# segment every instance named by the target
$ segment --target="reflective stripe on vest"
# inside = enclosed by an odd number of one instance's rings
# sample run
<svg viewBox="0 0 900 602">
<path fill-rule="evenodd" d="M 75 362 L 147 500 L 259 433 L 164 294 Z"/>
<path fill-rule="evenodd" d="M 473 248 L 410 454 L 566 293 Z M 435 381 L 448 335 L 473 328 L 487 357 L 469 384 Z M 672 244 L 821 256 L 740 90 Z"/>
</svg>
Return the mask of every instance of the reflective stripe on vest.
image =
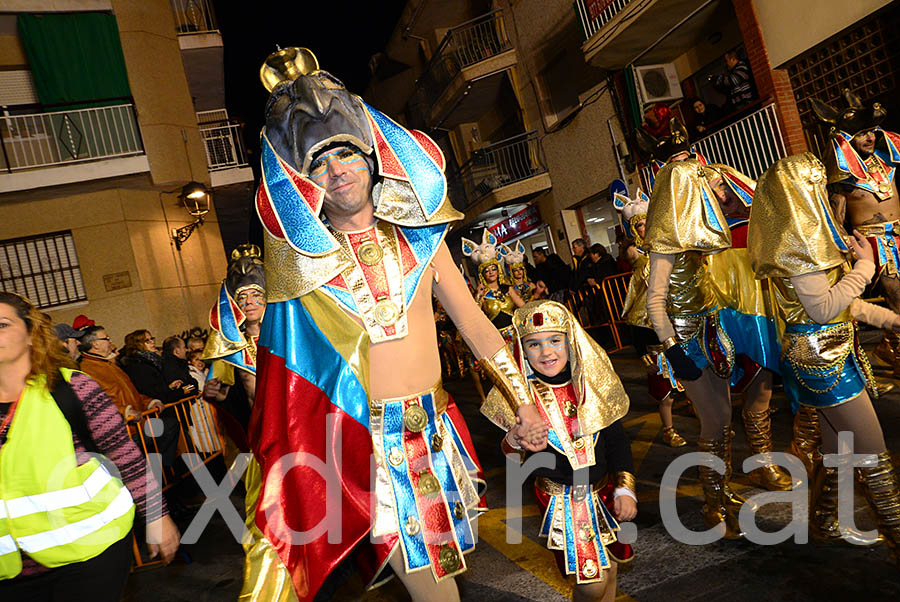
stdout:
<svg viewBox="0 0 900 602">
<path fill-rule="evenodd" d="M 134 505 L 129 491 L 95 456 L 78 466 L 71 427 L 47 388 L 45 377 L 39 376 L 28 381 L 12 420 L 6 441 L 0 449 L 0 580 L 14 577 L 22 571 L 22 551 L 46 567 L 57 567 L 94 558 L 128 534 L 133 525 Z M 63 375 L 68 382 L 73 371 L 63 369 Z"/>
</svg>

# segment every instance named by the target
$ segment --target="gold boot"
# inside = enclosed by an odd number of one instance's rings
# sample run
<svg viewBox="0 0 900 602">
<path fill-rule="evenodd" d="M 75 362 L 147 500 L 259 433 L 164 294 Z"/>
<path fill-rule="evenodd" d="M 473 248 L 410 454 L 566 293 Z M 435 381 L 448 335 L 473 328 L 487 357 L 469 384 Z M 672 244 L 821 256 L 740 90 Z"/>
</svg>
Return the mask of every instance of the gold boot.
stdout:
<svg viewBox="0 0 900 602">
<path fill-rule="evenodd" d="M 732 444 L 734 436 L 734 431 L 730 425 L 724 428 L 723 435 L 723 439 L 719 440 L 720 445 L 716 449 L 716 454 L 725 461 L 726 469 L 724 488 L 725 505 L 737 515 L 741 506 L 748 502 L 745 498 L 732 490 L 730 484 L 732 480 Z M 750 504 L 756 512 L 760 508 L 754 503 Z"/>
<path fill-rule="evenodd" d="M 712 528 L 724 521 L 726 529 L 724 537 L 728 539 L 739 539 L 744 537 L 739 524 L 737 512 L 726 507 L 725 488 L 725 476 L 706 466 L 698 466 L 699 478 L 704 496 L 703 516 L 707 528 Z M 719 452 L 725 449 L 725 440 L 708 440 L 700 438 L 698 442 L 698 451 L 712 454 L 721 457 Z"/>
<path fill-rule="evenodd" d="M 816 468 L 810 492 L 809 517 L 809 535 L 814 542 L 827 545 L 844 543 L 857 546 L 871 546 L 883 543 L 884 539 L 880 534 L 876 538 L 864 537 L 860 531 L 840 527 L 838 520 L 838 477 L 837 468 L 824 466 L 820 463 Z"/>
<path fill-rule="evenodd" d="M 900 338 L 896 332 L 885 330 L 881 341 L 876 347 L 873 354 L 879 359 L 890 366 L 894 364 L 895 353 L 900 342 Z"/>
<path fill-rule="evenodd" d="M 675 430 L 673 426 L 665 427 L 662 432 L 662 438 L 664 443 L 669 446 L 675 448 L 684 446 L 687 443 L 684 438 L 679 435 Z"/>
<path fill-rule="evenodd" d="M 801 405 L 794 417 L 793 428 L 793 436 L 787 452 L 801 460 L 806 468 L 808 476 L 812 478 L 816 468 L 822 461 L 822 456 L 819 450 L 822 440 L 818 417 L 816 410 L 810 407 Z"/>
<path fill-rule="evenodd" d="M 900 488 L 895 470 L 891 461 L 889 452 L 884 451 L 876 456 L 877 460 L 875 466 L 858 469 L 859 478 L 864 486 L 865 495 L 876 516 L 879 531 L 885 538 L 891 550 L 892 561 L 900 568 L 900 555 L 897 548 L 900 544 Z"/>
<path fill-rule="evenodd" d="M 771 423 L 769 411 L 754 412 L 745 407 L 742 411 L 743 423 L 751 455 L 772 453 L 773 449 L 771 434 Z M 779 466 L 774 464 L 768 464 L 750 472 L 747 476 L 751 482 L 765 489 L 773 491 L 785 491 L 801 484 L 793 482 L 789 473 Z"/>
</svg>

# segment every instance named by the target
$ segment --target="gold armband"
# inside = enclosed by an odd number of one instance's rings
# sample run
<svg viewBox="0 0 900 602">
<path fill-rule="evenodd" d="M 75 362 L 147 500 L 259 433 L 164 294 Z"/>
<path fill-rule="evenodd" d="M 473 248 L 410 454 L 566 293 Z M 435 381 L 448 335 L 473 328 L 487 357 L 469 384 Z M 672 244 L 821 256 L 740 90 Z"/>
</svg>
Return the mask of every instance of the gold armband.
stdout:
<svg viewBox="0 0 900 602">
<path fill-rule="evenodd" d="M 621 471 L 616 473 L 616 488 L 626 488 L 633 492 L 636 492 L 636 484 L 634 475 L 626 471 Z"/>
<path fill-rule="evenodd" d="M 664 352 L 665 351 L 674 346 L 678 344 L 678 340 L 674 336 L 670 336 L 661 343 Z"/>
<path fill-rule="evenodd" d="M 505 399 L 514 413 L 521 406 L 533 403 L 528 385 L 524 377 L 519 370 L 513 356 L 508 347 L 504 345 L 490 358 L 484 358 L 479 361 L 489 379 Z"/>
</svg>

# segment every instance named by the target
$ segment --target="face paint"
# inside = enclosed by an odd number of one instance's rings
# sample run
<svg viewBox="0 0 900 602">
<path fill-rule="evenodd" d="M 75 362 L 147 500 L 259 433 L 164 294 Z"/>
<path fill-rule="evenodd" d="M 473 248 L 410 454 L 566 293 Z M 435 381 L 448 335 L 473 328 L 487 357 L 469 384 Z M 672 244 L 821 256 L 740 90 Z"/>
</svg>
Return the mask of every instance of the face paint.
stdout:
<svg viewBox="0 0 900 602">
<path fill-rule="evenodd" d="M 555 376 L 563 370 L 568 362 L 567 334 L 560 332 L 544 332 L 527 335 L 522 342 L 526 358 L 533 369 L 544 376 L 551 377 Z"/>
<path fill-rule="evenodd" d="M 332 161 L 336 161 L 346 169 L 353 171 L 368 171 L 368 165 L 365 160 L 364 155 L 355 149 L 347 147 L 341 147 L 322 154 L 313 161 L 311 165 L 309 174 L 310 178 L 319 185 L 324 187 L 329 167 Z"/>
</svg>

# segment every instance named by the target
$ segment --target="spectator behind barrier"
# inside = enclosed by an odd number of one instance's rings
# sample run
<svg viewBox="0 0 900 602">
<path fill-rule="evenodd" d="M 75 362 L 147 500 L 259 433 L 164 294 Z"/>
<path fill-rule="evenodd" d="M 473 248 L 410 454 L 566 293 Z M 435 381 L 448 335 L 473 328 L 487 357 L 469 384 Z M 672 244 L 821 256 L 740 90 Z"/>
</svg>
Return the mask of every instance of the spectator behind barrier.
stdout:
<svg viewBox="0 0 900 602">
<path fill-rule="evenodd" d="M 716 75 L 710 75 L 709 79 L 716 89 L 727 96 L 725 111 L 730 113 L 752 102 L 757 96 L 751 70 L 746 61 L 738 58 L 735 52 L 731 51 L 725 53 L 724 58 L 728 71 L 724 74 Z"/>
<path fill-rule="evenodd" d="M 77 365 L 80 360 L 80 353 L 78 349 L 79 341 L 83 334 L 83 331 L 76 330 L 67 324 L 62 323 L 54 326 L 53 329 L 58 339 L 62 342 L 64 350 L 70 359 Z"/>
<path fill-rule="evenodd" d="M 542 280 L 546 285 L 550 294 L 553 295 L 558 293 L 562 294 L 568 289 L 569 281 L 571 277 L 571 269 L 556 253 L 548 253 L 545 248 L 533 249 L 533 254 L 536 265 L 535 270 L 535 281 Z"/>
<path fill-rule="evenodd" d="M 103 326 L 86 326 L 78 347 L 82 355 L 81 370 L 97 381 L 126 419 L 139 419 L 142 412 L 157 406 L 162 407 L 161 400 L 155 399 L 146 403 L 126 373 L 116 365 L 111 354 L 112 346 L 110 339 Z"/>
<path fill-rule="evenodd" d="M 189 392 L 182 389 L 182 382 L 176 381 L 167 381 L 164 376 L 162 358 L 157 351 L 155 339 L 148 330 L 137 330 L 126 335 L 121 362 L 124 370 L 140 393 L 152 399 L 159 399 L 164 403 L 170 403 L 179 400 Z"/>
<path fill-rule="evenodd" d="M 583 238 L 577 238 L 572 243 L 573 265 L 572 277 L 569 289 L 575 291 L 587 285 L 587 280 L 591 275 L 593 268 L 593 263 L 587 250 L 587 243 Z"/>
<path fill-rule="evenodd" d="M 607 277 L 612 276 L 618 273 L 616 262 L 603 245 L 598 243 L 591 246 L 590 253 L 592 264 L 590 275 L 587 282 L 593 286 L 600 286 L 603 280 Z"/>
<path fill-rule="evenodd" d="M 162 367 L 163 375 L 168 386 L 175 382 L 180 382 L 179 387 L 188 395 L 196 394 L 199 389 L 199 383 L 191 376 L 187 359 L 187 349 L 184 340 L 176 334 L 163 340 Z"/>
<path fill-rule="evenodd" d="M 699 98 L 694 100 L 691 104 L 694 116 L 693 122 L 694 136 L 697 138 L 703 137 L 713 131 L 710 126 L 722 118 L 722 112 L 719 106 L 707 104 Z"/>
<path fill-rule="evenodd" d="M 189 350 L 187 353 L 187 359 L 190 373 L 200 387 L 206 381 L 209 369 L 205 361 L 201 360 L 202 354 L 202 350 Z"/>
</svg>

